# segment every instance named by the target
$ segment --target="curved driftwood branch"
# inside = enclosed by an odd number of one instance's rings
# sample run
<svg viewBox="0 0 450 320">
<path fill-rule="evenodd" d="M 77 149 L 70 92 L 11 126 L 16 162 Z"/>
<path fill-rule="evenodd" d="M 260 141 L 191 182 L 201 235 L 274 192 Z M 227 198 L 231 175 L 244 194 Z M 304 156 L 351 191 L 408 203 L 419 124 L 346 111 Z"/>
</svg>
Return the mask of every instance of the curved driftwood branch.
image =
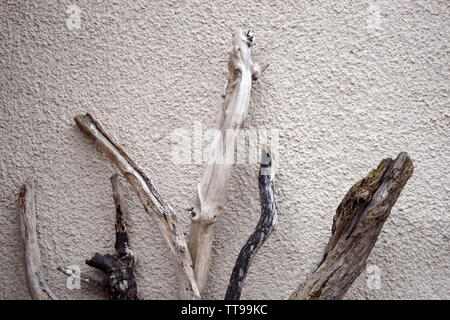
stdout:
<svg viewBox="0 0 450 320">
<path fill-rule="evenodd" d="M 133 187 L 137 193 L 147 213 L 153 217 L 174 259 L 175 268 L 181 285 L 179 296 L 183 299 L 197 299 L 200 297 L 194 275 L 191 258 L 188 251 L 183 231 L 176 215 L 170 206 L 162 197 L 157 190 L 153 182 L 133 160 L 123 148 L 118 145 L 110 135 L 106 133 L 100 125 L 90 114 L 76 116 L 75 120 L 80 129 L 94 139 L 94 141 L 109 157 Z"/>
<path fill-rule="evenodd" d="M 35 189 L 34 184 L 31 180 L 27 180 L 20 190 L 18 203 L 19 207 L 19 226 L 22 240 L 24 261 L 25 265 L 27 286 L 32 299 L 37 300 L 55 300 L 57 299 L 48 286 L 47 285 L 42 270 L 39 246 L 36 227 L 37 223 L 35 197 Z"/>
<path fill-rule="evenodd" d="M 305 281 L 291 297 L 291 299 L 340 299 L 344 296 L 348 289 L 365 267 L 370 253 L 377 240 L 381 230 L 404 186 L 413 173 L 413 163 L 407 153 L 401 152 L 395 160 L 389 159 L 382 160 L 377 169 L 371 171 L 368 176 L 361 180 L 352 187 L 338 207 L 333 221 L 332 234 L 326 247 L 322 257 Z"/>
<path fill-rule="evenodd" d="M 231 276 L 228 288 L 226 293 L 225 300 L 239 300 L 250 265 L 254 257 L 275 228 L 277 223 L 277 205 L 275 197 L 274 183 L 271 174 L 272 161 L 269 153 L 264 150 L 262 152 L 261 163 L 259 173 L 259 184 L 261 207 L 261 216 L 255 230 L 241 250 L 239 254 Z"/>
<path fill-rule="evenodd" d="M 192 220 L 189 241 L 189 248 L 194 264 L 195 275 L 200 292 L 204 289 L 207 279 L 210 261 L 215 222 L 223 210 L 226 191 L 231 174 L 235 145 L 239 130 L 242 127 L 248 111 L 252 81 L 258 79 L 267 66 L 261 67 L 252 61 L 250 47 L 255 44 L 253 33 L 245 30 L 235 29 L 233 36 L 233 48 L 228 61 L 229 75 L 223 105 L 220 110 L 216 124 L 216 133 L 210 145 L 209 160 L 198 185 L 197 196 L 192 213 Z"/>
</svg>

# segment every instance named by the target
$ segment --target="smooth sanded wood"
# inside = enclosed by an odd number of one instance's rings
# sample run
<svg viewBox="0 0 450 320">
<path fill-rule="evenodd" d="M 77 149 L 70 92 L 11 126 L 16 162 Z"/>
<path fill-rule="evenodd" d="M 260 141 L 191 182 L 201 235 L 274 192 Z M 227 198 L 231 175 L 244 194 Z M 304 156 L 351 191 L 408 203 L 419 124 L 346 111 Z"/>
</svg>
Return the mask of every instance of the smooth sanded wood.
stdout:
<svg viewBox="0 0 450 320">
<path fill-rule="evenodd" d="M 57 299 L 46 283 L 42 269 L 40 253 L 36 227 L 37 225 L 35 195 L 35 189 L 33 181 L 27 180 L 20 190 L 18 203 L 19 211 L 19 226 L 23 248 L 23 253 L 26 275 L 26 280 L 29 292 L 33 300 L 55 300 Z"/>
<path fill-rule="evenodd" d="M 177 216 L 170 206 L 158 192 L 153 182 L 133 160 L 129 154 L 120 146 L 113 139 L 90 114 L 76 116 L 75 120 L 80 129 L 91 137 L 100 149 L 106 153 L 112 161 L 118 168 L 137 193 L 147 213 L 152 216 L 160 231 L 173 258 L 175 268 L 180 284 L 179 297 L 182 299 L 199 299 L 200 295 L 197 286 L 194 274 L 191 257 L 189 253 L 182 228 L 178 221 Z"/>
<path fill-rule="evenodd" d="M 338 207 L 333 220 L 332 234 L 319 262 L 301 285 L 291 297 L 291 299 L 341 299 L 354 281 L 366 266 L 367 260 L 376 242 L 381 230 L 404 186 L 413 173 L 413 163 L 407 153 L 401 152 L 394 161 L 390 158 L 382 161 L 376 169 L 371 171 L 368 176 L 358 182 L 351 188 Z"/>
<path fill-rule="evenodd" d="M 262 154 L 258 180 L 259 184 L 260 199 L 261 205 L 261 216 L 255 230 L 244 245 L 239 254 L 232 272 L 225 298 L 225 300 L 239 300 L 241 295 L 247 273 L 254 257 L 275 228 L 277 223 L 277 205 L 275 197 L 274 181 L 271 175 L 271 171 L 272 161 L 269 153 L 263 150 Z"/>
</svg>

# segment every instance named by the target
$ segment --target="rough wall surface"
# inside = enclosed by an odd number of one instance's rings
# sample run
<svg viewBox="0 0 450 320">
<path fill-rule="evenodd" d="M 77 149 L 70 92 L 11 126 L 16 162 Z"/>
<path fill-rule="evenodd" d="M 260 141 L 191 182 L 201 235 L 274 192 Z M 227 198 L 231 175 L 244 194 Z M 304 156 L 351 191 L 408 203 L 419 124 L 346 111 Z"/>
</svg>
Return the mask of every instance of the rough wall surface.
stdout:
<svg viewBox="0 0 450 320">
<path fill-rule="evenodd" d="M 415 171 L 393 210 L 368 261 L 379 268 L 381 280 L 379 289 L 366 285 L 370 275 L 364 270 L 346 296 L 353 299 L 450 298 L 449 193 L 450 189 L 449 112 L 449 58 L 450 6 L 448 1 L 240 1 L 223 3 L 204 1 L 1 1 L 0 42 L 1 75 L 0 108 L 0 270 L 0 299 L 28 299 L 17 219 L 17 193 L 27 176 L 36 180 L 39 241 L 48 284 L 61 299 L 105 299 L 105 295 L 82 284 L 81 290 L 67 290 L 65 277 L 55 270 L 58 265 L 78 265 L 90 275 L 101 276 L 83 263 L 94 251 L 113 252 L 114 208 L 109 178 L 117 169 L 75 126 L 73 116 L 90 111 L 154 178 L 155 183 L 179 214 L 186 234 L 190 227 L 187 212 L 204 164 L 176 164 L 171 161 L 173 142 L 171 134 L 177 127 L 192 130 L 195 120 L 210 129 L 215 121 L 227 73 L 226 62 L 234 26 L 251 27 L 256 33 L 255 61 L 270 62 L 270 67 L 254 87 L 246 128 L 279 129 L 279 149 L 276 182 L 279 211 L 278 227 L 251 265 L 242 299 L 285 299 L 292 293 L 320 255 L 329 236 L 335 209 L 352 184 L 367 174 L 381 159 L 406 150 L 414 159 Z M 257 186 L 257 164 L 240 164 L 235 167 L 228 194 L 225 211 L 218 222 L 209 282 L 204 298 L 223 299 L 237 254 L 258 221 L 260 211 Z M 138 256 L 137 277 L 146 299 L 175 299 L 177 287 L 174 271 L 162 239 L 133 192 L 128 187 L 130 239 Z M 80 29 L 68 27 L 66 9 L 73 3 L 81 9 Z"/>
</svg>

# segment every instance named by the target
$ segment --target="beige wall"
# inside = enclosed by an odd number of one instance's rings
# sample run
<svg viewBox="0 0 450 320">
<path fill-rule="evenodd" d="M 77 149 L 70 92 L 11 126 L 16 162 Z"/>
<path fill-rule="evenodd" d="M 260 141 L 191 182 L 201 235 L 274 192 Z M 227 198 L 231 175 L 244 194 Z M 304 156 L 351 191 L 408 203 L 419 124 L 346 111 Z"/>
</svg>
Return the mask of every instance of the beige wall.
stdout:
<svg viewBox="0 0 450 320">
<path fill-rule="evenodd" d="M 347 298 L 365 299 L 414 298 L 450 298 L 449 259 L 449 28 L 449 1 L 374 1 L 375 5 L 359 1 L 264 1 L 218 2 L 198 1 L 2 1 L 0 13 L 1 86 L 0 133 L 0 299 L 28 299 L 18 231 L 16 201 L 19 187 L 28 176 L 36 179 L 39 241 L 48 284 L 61 299 L 105 299 L 105 295 L 83 285 L 81 291 L 65 289 L 65 277 L 56 271 L 56 266 L 78 264 L 90 275 L 101 276 L 83 263 L 95 251 L 112 253 L 114 241 L 113 225 L 114 213 L 109 177 L 117 169 L 74 125 L 73 117 L 88 110 L 116 137 L 154 179 L 161 192 L 180 215 L 186 233 L 189 222 L 187 213 L 204 165 L 172 163 L 171 156 L 173 144 L 170 133 L 181 127 L 191 130 L 196 120 L 208 129 L 214 124 L 226 77 L 226 61 L 234 26 L 251 27 L 256 33 L 255 61 L 270 62 L 270 67 L 254 87 L 246 128 L 279 129 L 280 136 L 276 182 L 280 223 L 251 266 L 242 298 L 287 299 L 319 256 L 329 236 L 335 209 L 351 185 L 369 172 L 381 159 L 406 150 L 414 160 L 415 172 L 402 193 L 370 257 L 369 264 L 381 268 L 381 289 L 367 288 L 368 273 L 364 271 L 347 294 Z M 209 283 L 204 296 L 209 299 L 223 299 L 236 256 L 257 222 L 260 211 L 257 186 L 257 164 L 236 165 L 231 181 L 224 214 L 218 222 Z M 167 251 L 150 217 L 146 215 L 134 193 L 128 188 L 131 243 L 138 255 L 137 278 L 146 299 L 170 299 L 176 296 L 177 284 Z M 68 28 L 66 8 L 75 3 L 81 11 L 81 29 Z"/>
</svg>

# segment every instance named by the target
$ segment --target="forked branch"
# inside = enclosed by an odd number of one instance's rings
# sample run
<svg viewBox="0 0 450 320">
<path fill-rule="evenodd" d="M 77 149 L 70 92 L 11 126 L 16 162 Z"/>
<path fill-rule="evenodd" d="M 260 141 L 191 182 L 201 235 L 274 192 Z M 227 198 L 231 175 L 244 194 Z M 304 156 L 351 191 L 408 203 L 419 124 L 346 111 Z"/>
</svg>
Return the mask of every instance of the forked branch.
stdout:
<svg viewBox="0 0 450 320">
<path fill-rule="evenodd" d="M 368 176 L 361 180 L 352 187 L 338 207 L 333 220 L 332 233 L 322 257 L 319 262 L 308 276 L 306 280 L 291 297 L 291 299 L 340 299 L 344 296 L 348 289 L 365 267 L 370 253 L 376 242 L 381 230 L 404 186 L 413 173 L 413 163 L 407 153 L 401 152 L 394 161 L 390 158 L 383 160 L 376 169 L 371 171 Z"/>
<path fill-rule="evenodd" d="M 105 152 L 136 191 L 147 213 L 153 217 L 172 255 L 177 273 L 181 286 L 179 294 L 181 299 L 197 299 L 200 297 L 194 275 L 191 258 L 188 251 L 183 231 L 176 215 L 169 205 L 158 192 L 153 182 L 133 160 L 123 148 L 117 144 L 114 140 L 100 125 L 90 114 L 75 116 L 75 121 L 81 130 L 91 137 L 100 149 Z M 100 262 L 94 259 L 93 263 Z"/>
<path fill-rule="evenodd" d="M 274 184 L 271 171 L 272 161 L 270 154 L 264 150 L 262 152 L 258 181 L 259 185 L 261 208 L 261 216 L 255 230 L 241 250 L 239 254 L 231 276 L 228 288 L 226 293 L 225 300 L 239 300 L 250 265 L 254 257 L 275 228 L 277 223 L 277 205 L 275 195 Z"/>
<path fill-rule="evenodd" d="M 34 184 L 31 180 L 27 180 L 20 190 L 18 203 L 19 209 L 19 225 L 22 242 L 27 284 L 30 295 L 35 300 L 56 300 L 56 297 L 47 285 L 42 270 L 40 253 L 36 227 L 37 225 L 35 194 L 35 189 Z"/>
</svg>

